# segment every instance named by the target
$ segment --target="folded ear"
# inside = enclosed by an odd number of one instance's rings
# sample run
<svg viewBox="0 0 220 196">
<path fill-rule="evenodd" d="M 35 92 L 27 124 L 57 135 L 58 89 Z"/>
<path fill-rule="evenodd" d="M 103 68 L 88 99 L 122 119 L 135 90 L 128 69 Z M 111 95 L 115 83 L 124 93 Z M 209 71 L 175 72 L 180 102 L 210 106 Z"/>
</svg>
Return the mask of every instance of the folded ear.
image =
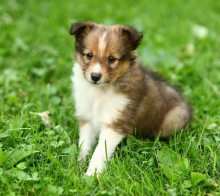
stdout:
<svg viewBox="0 0 220 196">
<path fill-rule="evenodd" d="M 133 50 L 135 50 L 138 46 L 140 43 L 143 36 L 143 34 L 139 32 L 135 29 L 131 27 L 127 26 L 120 26 L 122 36 L 124 41 L 127 46 L 128 47 L 129 47 Z"/>
<path fill-rule="evenodd" d="M 75 35 L 76 37 L 76 38 L 80 36 L 82 36 L 89 32 L 96 24 L 97 23 L 91 22 L 76 22 L 78 23 L 74 23 L 71 25 L 70 32 L 71 35 Z"/>
</svg>

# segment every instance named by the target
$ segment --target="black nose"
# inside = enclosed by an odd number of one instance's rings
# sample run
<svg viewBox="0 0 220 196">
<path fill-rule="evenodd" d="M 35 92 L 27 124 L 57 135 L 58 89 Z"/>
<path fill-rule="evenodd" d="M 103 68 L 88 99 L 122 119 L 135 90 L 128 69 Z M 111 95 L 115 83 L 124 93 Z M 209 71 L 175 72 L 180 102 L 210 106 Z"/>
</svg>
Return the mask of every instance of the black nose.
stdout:
<svg viewBox="0 0 220 196">
<path fill-rule="evenodd" d="M 92 73 L 91 74 L 91 78 L 95 83 L 100 80 L 101 76 L 102 76 L 101 73 L 98 73 L 94 72 Z"/>
</svg>

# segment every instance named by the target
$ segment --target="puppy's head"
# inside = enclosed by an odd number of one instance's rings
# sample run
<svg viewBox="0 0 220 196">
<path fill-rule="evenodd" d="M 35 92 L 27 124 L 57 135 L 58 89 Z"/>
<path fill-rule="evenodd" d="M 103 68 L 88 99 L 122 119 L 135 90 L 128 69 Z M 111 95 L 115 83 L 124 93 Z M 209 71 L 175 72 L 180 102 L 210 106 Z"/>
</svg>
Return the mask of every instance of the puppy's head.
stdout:
<svg viewBox="0 0 220 196">
<path fill-rule="evenodd" d="M 140 42 L 143 35 L 137 31 L 133 28 L 126 26 L 117 25 L 111 26 L 106 26 L 94 23 L 95 22 L 80 22 L 72 24 L 70 31 L 70 35 L 75 35 L 76 40 L 75 44 L 76 56 L 76 60 L 80 65 L 83 71 L 85 79 L 89 82 L 93 84 L 104 84 L 111 83 L 117 80 L 117 78 L 124 74 L 133 64 L 136 57 L 135 51 Z"/>
</svg>

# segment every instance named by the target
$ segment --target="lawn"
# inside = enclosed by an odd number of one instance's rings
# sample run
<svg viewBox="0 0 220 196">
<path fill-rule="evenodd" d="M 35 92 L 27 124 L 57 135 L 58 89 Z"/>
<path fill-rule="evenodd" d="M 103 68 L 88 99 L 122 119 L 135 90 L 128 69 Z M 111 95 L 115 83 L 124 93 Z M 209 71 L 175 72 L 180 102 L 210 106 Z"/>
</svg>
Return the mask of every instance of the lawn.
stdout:
<svg viewBox="0 0 220 196">
<path fill-rule="evenodd" d="M 77 1 L 19 0 L 0 0 L 0 195 L 18 196 L 23 195 L 110 195 L 210 195 L 220 195 L 220 57 L 220 1 L 200 0 L 177 1 L 173 0 L 160 1 L 140 0 L 119 0 L 105 1 L 97 0 Z M 109 25 L 118 23 L 131 25 L 144 33 L 144 39 L 138 50 L 139 57 L 145 65 L 158 72 L 180 91 L 186 100 L 191 103 L 193 110 L 193 119 L 188 128 L 168 141 L 147 141 L 138 140 L 130 136 L 118 147 L 111 162 L 107 164 L 107 168 L 99 178 L 84 176 L 88 163 L 80 165 L 76 161 L 79 151 L 77 147 L 78 139 L 78 126 L 74 114 L 74 106 L 71 94 L 71 70 L 73 65 L 74 37 L 69 35 L 69 27 L 72 22 L 90 20 Z M 46 111 L 50 112 L 49 118 L 40 116 Z"/>
</svg>

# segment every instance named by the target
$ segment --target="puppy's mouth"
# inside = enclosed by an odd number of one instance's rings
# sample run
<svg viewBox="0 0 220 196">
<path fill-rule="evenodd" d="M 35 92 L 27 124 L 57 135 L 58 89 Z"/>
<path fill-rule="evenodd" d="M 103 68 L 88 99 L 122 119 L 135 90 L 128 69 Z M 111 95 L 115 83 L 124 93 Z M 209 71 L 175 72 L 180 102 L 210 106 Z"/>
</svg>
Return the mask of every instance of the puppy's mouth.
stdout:
<svg viewBox="0 0 220 196">
<path fill-rule="evenodd" d="M 94 86 L 103 86 L 107 85 L 106 81 L 105 83 L 90 83 Z"/>
<path fill-rule="evenodd" d="M 102 83 L 97 82 L 93 82 L 87 81 L 94 86 L 103 86 L 109 84 L 111 82 L 106 81 Z"/>
</svg>

